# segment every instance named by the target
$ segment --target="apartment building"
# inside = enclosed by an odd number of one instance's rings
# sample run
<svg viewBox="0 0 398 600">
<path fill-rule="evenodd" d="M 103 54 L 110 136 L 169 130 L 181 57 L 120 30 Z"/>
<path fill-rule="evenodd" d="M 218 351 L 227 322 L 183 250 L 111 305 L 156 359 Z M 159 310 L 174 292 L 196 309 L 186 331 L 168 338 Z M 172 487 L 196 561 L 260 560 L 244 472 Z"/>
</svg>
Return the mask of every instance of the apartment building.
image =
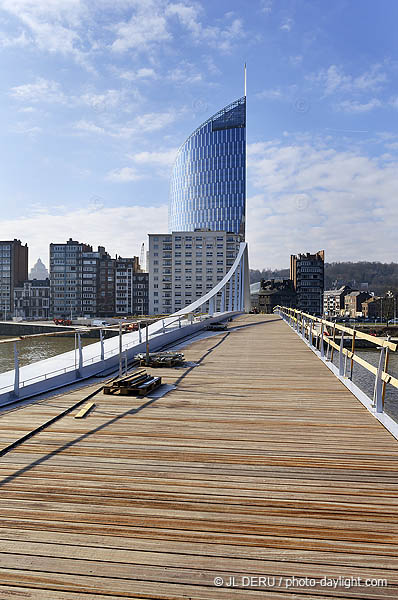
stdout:
<svg viewBox="0 0 398 600">
<path fill-rule="evenodd" d="M 115 314 L 119 316 L 128 315 L 148 315 L 149 311 L 149 306 L 148 302 L 149 294 L 149 274 L 140 270 L 138 257 L 127 258 L 117 257 L 115 263 Z"/>
<path fill-rule="evenodd" d="M 344 299 L 347 294 L 354 290 L 346 285 L 337 289 L 329 290 L 324 291 L 323 301 L 323 305 L 324 315 L 327 317 L 332 317 L 339 316 L 343 314 L 345 309 L 345 303 Z"/>
<path fill-rule="evenodd" d="M 321 315 L 323 311 L 324 272 L 324 251 L 320 251 L 315 254 L 305 253 L 307 254 L 291 255 L 290 268 L 290 278 L 293 282 L 297 295 L 297 305 L 298 309 L 311 314 L 317 315 Z"/>
<path fill-rule="evenodd" d="M 64 244 L 50 243 L 50 309 L 52 317 L 62 317 L 71 318 L 84 315 L 83 306 L 83 253 L 88 253 L 92 252 L 92 246 L 70 239 Z M 91 286 L 87 284 L 85 287 L 85 294 L 91 293 Z"/>
<path fill-rule="evenodd" d="M 49 278 L 41 280 L 35 279 L 26 281 L 21 285 L 14 288 L 14 316 L 18 318 L 29 320 L 47 320 L 50 315 L 50 282 Z"/>
<path fill-rule="evenodd" d="M 28 248 L 27 244 L 23 245 L 20 240 L 15 239 L 11 241 L 0 241 L 0 314 L 4 320 L 11 319 L 14 313 L 14 288 L 28 279 Z"/>
<path fill-rule="evenodd" d="M 362 303 L 371 298 L 371 295 L 367 292 L 353 291 L 345 295 L 345 315 L 354 318 L 358 316 L 362 316 Z"/>
<path fill-rule="evenodd" d="M 233 263 L 239 249 L 239 245 L 242 239 L 240 235 L 221 231 L 198 230 L 186 232 L 173 232 L 169 234 L 150 234 L 148 255 L 149 273 L 149 314 L 169 314 L 183 308 L 212 289 L 222 279 Z"/>
<path fill-rule="evenodd" d="M 99 246 L 97 251 L 82 252 L 82 314 L 89 317 L 98 316 L 112 316 L 115 312 L 115 275 L 114 260 L 105 250 L 104 246 Z"/>
<path fill-rule="evenodd" d="M 133 315 L 148 314 L 148 274 L 140 272 L 138 257 L 126 258 L 118 257 L 112 258 L 102 245 L 95 251 L 91 246 L 69 239 L 66 244 L 50 244 L 50 277 L 51 315 L 55 317 L 64 317 L 73 318 L 78 316 L 95 317 L 105 317 L 117 315 Z"/>
</svg>

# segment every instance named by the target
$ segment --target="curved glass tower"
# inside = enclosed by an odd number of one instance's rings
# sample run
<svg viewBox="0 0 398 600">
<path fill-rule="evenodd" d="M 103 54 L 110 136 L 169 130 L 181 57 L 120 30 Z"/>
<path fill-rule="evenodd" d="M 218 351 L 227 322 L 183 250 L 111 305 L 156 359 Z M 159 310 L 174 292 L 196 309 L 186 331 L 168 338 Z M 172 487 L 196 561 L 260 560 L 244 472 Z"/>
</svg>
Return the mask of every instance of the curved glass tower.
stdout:
<svg viewBox="0 0 398 600">
<path fill-rule="evenodd" d="M 196 129 L 179 149 L 172 175 L 169 211 L 169 231 L 192 231 L 196 229 L 206 229 L 231 232 L 245 236 L 246 170 L 246 97 L 243 97 L 227 106 L 211 117 Z"/>
</svg>

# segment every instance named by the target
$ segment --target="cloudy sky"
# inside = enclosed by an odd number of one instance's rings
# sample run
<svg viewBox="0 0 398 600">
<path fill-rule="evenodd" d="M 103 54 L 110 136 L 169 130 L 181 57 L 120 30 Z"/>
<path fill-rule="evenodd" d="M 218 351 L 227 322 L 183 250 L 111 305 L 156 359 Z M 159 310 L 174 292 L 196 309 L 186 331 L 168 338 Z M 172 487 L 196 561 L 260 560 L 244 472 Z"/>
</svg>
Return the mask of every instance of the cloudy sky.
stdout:
<svg viewBox="0 0 398 600">
<path fill-rule="evenodd" d="M 290 253 L 325 249 L 327 261 L 362 260 L 397 261 L 398 199 L 398 39 L 396 35 L 398 4 L 395 0 L 360 0 L 335 0 L 331 3 L 308 0 L 174 0 L 0 0 L 1 130 L 0 239 L 18 238 L 29 244 L 31 264 L 40 256 L 48 265 L 48 244 L 72 238 L 94 245 L 105 245 L 112 254 L 137 255 L 148 232 L 167 232 L 167 209 L 170 171 L 177 149 L 194 128 L 222 107 L 243 95 L 243 63 L 248 64 L 248 176 L 247 225 L 251 267 L 288 267 Z"/>
</svg>

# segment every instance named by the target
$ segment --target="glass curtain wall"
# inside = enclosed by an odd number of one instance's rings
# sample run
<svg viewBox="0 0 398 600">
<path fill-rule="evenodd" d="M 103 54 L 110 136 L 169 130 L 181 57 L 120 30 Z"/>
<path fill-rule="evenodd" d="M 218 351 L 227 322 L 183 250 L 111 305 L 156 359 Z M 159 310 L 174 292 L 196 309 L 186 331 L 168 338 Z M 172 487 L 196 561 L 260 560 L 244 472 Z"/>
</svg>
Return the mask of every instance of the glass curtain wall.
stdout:
<svg viewBox="0 0 398 600">
<path fill-rule="evenodd" d="M 179 150 L 172 174 L 169 213 L 169 231 L 192 231 L 196 229 L 209 229 L 213 231 L 226 231 L 245 236 L 246 170 L 246 97 L 243 97 L 224 108 L 210 118 L 191 134 Z"/>
</svg>

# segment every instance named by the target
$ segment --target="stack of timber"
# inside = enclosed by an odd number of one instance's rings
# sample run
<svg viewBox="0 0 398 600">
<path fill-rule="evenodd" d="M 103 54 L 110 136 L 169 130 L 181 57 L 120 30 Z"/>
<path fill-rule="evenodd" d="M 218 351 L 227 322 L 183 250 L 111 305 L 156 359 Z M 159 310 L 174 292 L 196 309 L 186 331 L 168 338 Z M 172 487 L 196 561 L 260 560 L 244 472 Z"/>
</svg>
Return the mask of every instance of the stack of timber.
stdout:
<svg viewBox="0 0 398 600">
<path fill-rule="evenodd" d="M 210 331 L 223 331 L 227 330 L 227 325 L 226 323 L 216 322 L 218 323 L 213 323 L 209 325 L 208 325 L 206 329 Z"/>
<path fill-rule="evenodd" d="M 139 370 L 134 373 L 114 380 L 109 384 L 105 385 L 103 390 L 104 394 L 129 395 L 138 395 L 143 396 L 161 385 L 161 377 L 153 377 L 144 370 Z"/>
<path fill-rule="evenodd" d="M 153 353 L 149 353 L 147 356 L 145 353 L 141 353 L 137 354 L 134 358 L 139 361 L 139 364 L 154 367 L 172 367 L 179 366 L 183 365 L 184 361 L 184 354 L 179 352 L 157 352 Z"/>
</svg>

